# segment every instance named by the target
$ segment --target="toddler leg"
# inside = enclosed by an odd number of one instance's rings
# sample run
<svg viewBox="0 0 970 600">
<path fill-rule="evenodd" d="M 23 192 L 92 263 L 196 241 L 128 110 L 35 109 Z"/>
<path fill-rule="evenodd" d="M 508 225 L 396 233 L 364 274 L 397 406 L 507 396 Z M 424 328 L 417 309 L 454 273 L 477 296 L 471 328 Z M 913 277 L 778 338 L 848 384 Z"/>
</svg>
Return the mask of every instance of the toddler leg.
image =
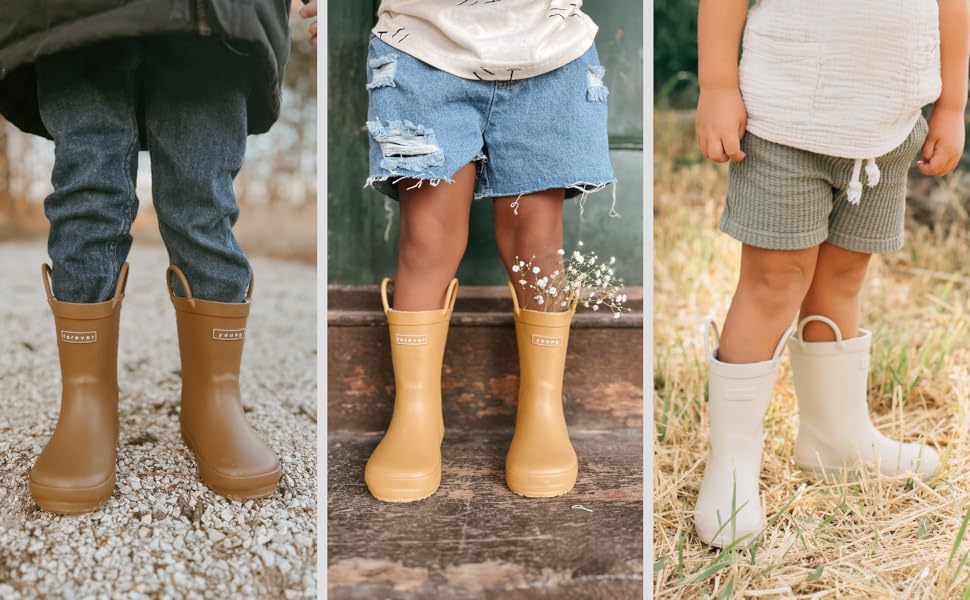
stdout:
<svg viewBox="0 0 970 600">
<path fill-rule="evenodd" d="M 510 270 L 517 256 L 526 262 L 534 256 L 534 264 L 540 267 L 542 275 L 562 269 L 563 259 L 556 253 L 563 245 L 563 207 L 564 193 L 561 188 L 525 195 L 519 198 L 499 198 L 494 201 L 496 243 L 505 268 L 513 282 L 521 278 Z M 535 303 L 531 298 L 526 298 L 526 290 L 516 284 L 515 288 L 520 304 L 536 308 Z M 513 200 L 517 202 L 517 208 L 512 207 Z"/>
<path fill-rule="evenodd" d="M 112 298 L 120 270 L 127 257 L 132 241 L 129 231 L 138 207 L 135 189 L 139 140 L 136 106 L 136 72 L 140 58 L 136 42 L 110 42 L 44 57 L 37 64 L 37 90 L 41 116 L 55 143 L 55 159 L 51 180 L 55 190 L 45 199 L 45 213 L 50 222 L 48 249 L 52 262 L 52 284 L 54 297 L 61 302 L 100 303 Z"/>
<path fill-rule="evenodd" d="M 844 337 L 848 338 L 857 337 L 860 317 L 860 294 L 871 255 L 844 249 L 825 242 L 819 248 L 817 262 L 810 287 L 801 305 L 801 317 L 818 314 L 823 314 L 837 323 Z M 811 322 L 806 325 L 804 333 L 807 341 L 831 341 L 835 339 L 831 328 L 820 322 Z"/>
<path fill-rule="evenodd" d="M 170 255 L 170 262 L 183 272 L 196 299 L 239 304 L 245 298 L 251 276 L 249 264 L 231 230 L 240 215 L 233 188 L 234 178 L 243 165 L 247 132 L 247 97 L 250 85 L 245 58 L 232 53 L 217 40 L 174 37 L 154 40 L 149 50 L 145 80 L 145 123 L 151 157 L 153 197 L 161 234 Z M 184 295 L 180 282 L 174 278 L 170 281 L 179 295 Z"/>
<path fill-rule="evenodd" d="M 819 251 L 819 247 L 790 251 L 767 250 L 745 244 L 743 247 L 739 282 L 724 324 L 717 359 L 726 363 L 750 363 L 769 360 L 778 341 L 795 316 L 811 284 Z"/>
<path fill-rule="evenodd" d="M 455 174 L 453 183 L 434 186 L 427 184 L 409 189 L 415 183 L 408 179 L 399 183 L 400 217 L 399 249 L 394 287 L 394 309 L 400 311 L 419 311 L 440 309 L 445 301 L 446 288 L 457 270 L 467 244 L 470 210 L 472 200 L 476 165 L 471 162 Z"/>
</svg>

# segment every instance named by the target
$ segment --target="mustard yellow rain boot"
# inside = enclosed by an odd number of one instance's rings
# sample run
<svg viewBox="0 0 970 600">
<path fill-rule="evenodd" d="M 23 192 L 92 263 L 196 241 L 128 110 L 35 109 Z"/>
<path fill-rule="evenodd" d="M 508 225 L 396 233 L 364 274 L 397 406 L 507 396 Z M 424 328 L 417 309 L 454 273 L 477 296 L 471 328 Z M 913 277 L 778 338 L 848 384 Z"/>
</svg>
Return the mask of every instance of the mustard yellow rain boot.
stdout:
<svg viewBox="0 0 970 600">
<path fill-rule="evenodd" d="M 54 432 L 29 473 L 29 490 L 36 503 L 44 510 L 56 513 L 80 513 L 95 511 L 111 497 L 115 483 L 117 442 L 118 438 L 118 407 L 117 358 L 120 314 L 128 273 L 128 264 L 124 263 L 119 272 L 115 293 L 111 300 L 99 303 L 67 303 L 54 298 L 50 283 L 51 267 L 43 265 L 43 281 L 55 323 L 61 372 L 62 392 L 59 417 Z"/>
<path fill-rule="evenodd" d="M 444 307 L 440 310 L 418 311 L 399 311 L 390 308 L 387 297 L 387 288 L 391 280 L 385 277 L 381 286 L 381 297 L 388 324 L 396 394 L 390 423 L 383 438 L 367 461 L 364 478 L 370 492 L 378 500 L 395 503 L 417 501 L 431 496 L 439 487 L 441 476 L 441 460 L 440 447 L 444 434 L 441 397 L 441 370 L 449 323 L 457 294 L 459 280 L 453 279 L 446 290 Z"/>
<path fill-rule="evenodd" d="M 506 482 L 512 492 L 525 497 L 551 497 L 564 494 L 573 488 L 578 475 L 578 459 L 570 441 L 563 409 L 562 387 L 570 324 L 576 308 L 563 312 L 542 312 L 519 308 L 515 287 L 509 283 L 513 301 L 516 337 L 519 358 L 520 378 L 515 430 L 506 459 Z"/>
</svg>

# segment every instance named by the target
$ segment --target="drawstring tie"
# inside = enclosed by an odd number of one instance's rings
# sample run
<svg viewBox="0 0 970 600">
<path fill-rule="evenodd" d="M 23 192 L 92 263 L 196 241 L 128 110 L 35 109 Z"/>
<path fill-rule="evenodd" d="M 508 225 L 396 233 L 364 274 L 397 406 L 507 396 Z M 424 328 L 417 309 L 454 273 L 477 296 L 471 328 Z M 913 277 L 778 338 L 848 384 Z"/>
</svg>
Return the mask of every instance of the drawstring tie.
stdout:
<svg viewBox="0 0 970 600">
<path fill-rule="evenodd" d="M 863 159 L 856 159 L 854 163 L 851 177 L 847 192 L 847 199 L 850 204 L 857 205 L 860 203 L 863 189 L 861 181 L 861 175 Z M 872 188 L 879 184 L 881 172 L 874 158 L 870 158 L 865 161 L 865 170 L 867 181 L 867 187 Z"/>
</svg>

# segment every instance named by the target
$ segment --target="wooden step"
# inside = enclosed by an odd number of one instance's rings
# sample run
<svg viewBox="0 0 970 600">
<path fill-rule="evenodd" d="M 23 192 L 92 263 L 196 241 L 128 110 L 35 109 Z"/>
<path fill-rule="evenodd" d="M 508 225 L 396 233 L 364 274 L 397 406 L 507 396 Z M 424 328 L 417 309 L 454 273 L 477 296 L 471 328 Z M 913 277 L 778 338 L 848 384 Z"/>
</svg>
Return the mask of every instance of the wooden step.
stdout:
<svg viewBox="0 0 970 600">
<path fill-rule="evenodd" d="M 451 323 L 443 367 L 442 382 L 445 422 L 449 428 L 481 430 L 512 426 L 518 386 L 518 367 L 511 302 L 505 288 L 468 286 L 461 289 Z M 612 315 L 582 311 L 577 313 L 570 336 L 564 385 L 564 402 L 569 425 L 586 429 L 638 428 L 642 426 L 643 387 L 642 318 L 642 288 L 627 289 L 633 311 L 613 320 Z M 393 378 L 387 329 L 377 286 L 331 286 L 328 295 L 328 429 L 332 431 L 381 431 L 387 424 L 393 399 Z"/>
<path fill-rule="evenodd" d="M 371 498 L 363 481 L 364 464 L 381 437 L 375 433 L 333 432 L 328 435 L 328 597 L 334 599 L 474 598 L 641 599 L 643 576 L 642 432 L 639 428 L 601 432 L 570 431 L 581 464 L 576 488 L 562 497 L 545 499 L 525 499 L 510 492 L 504 483 L 504 459 L 512 431 L 447 433 L 442 447 L 443 473 L 440 489 L 425 501 L 405 504 L 386 504 Z"/>
</svg>

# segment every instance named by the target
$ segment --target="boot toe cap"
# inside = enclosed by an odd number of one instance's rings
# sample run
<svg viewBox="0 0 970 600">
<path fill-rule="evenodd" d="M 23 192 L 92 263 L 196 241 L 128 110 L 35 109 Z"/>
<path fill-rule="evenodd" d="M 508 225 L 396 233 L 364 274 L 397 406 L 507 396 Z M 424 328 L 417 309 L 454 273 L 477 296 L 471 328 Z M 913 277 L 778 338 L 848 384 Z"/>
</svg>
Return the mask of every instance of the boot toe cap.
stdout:
<svg viewBox="0 0 970 600">
<path fill-rule="evenodd" d="M 115 472 L 83 471 L 76 472 L 50 471 L 34 467 L 29 476 L 29 490 L 35 501 L 43 509 L 57 514 L 91 512 L 103 505 L 111 496 L 115 483 Z"/>
<path fill-rule="evenodd" d="M 738 511 L 732 522 L 724 522 L 731 517 L 730 506 L 726 509 L 708 508 L 699 506 L 695 510 L 694 519 L 697 535 L 705 543 L 715 547 L 722 548 L 741 538 L 747 537 L 747 542 L 765 528 L 765 522 L 760 510 L 749 510 L 746 506 Z"/>
</svg>

